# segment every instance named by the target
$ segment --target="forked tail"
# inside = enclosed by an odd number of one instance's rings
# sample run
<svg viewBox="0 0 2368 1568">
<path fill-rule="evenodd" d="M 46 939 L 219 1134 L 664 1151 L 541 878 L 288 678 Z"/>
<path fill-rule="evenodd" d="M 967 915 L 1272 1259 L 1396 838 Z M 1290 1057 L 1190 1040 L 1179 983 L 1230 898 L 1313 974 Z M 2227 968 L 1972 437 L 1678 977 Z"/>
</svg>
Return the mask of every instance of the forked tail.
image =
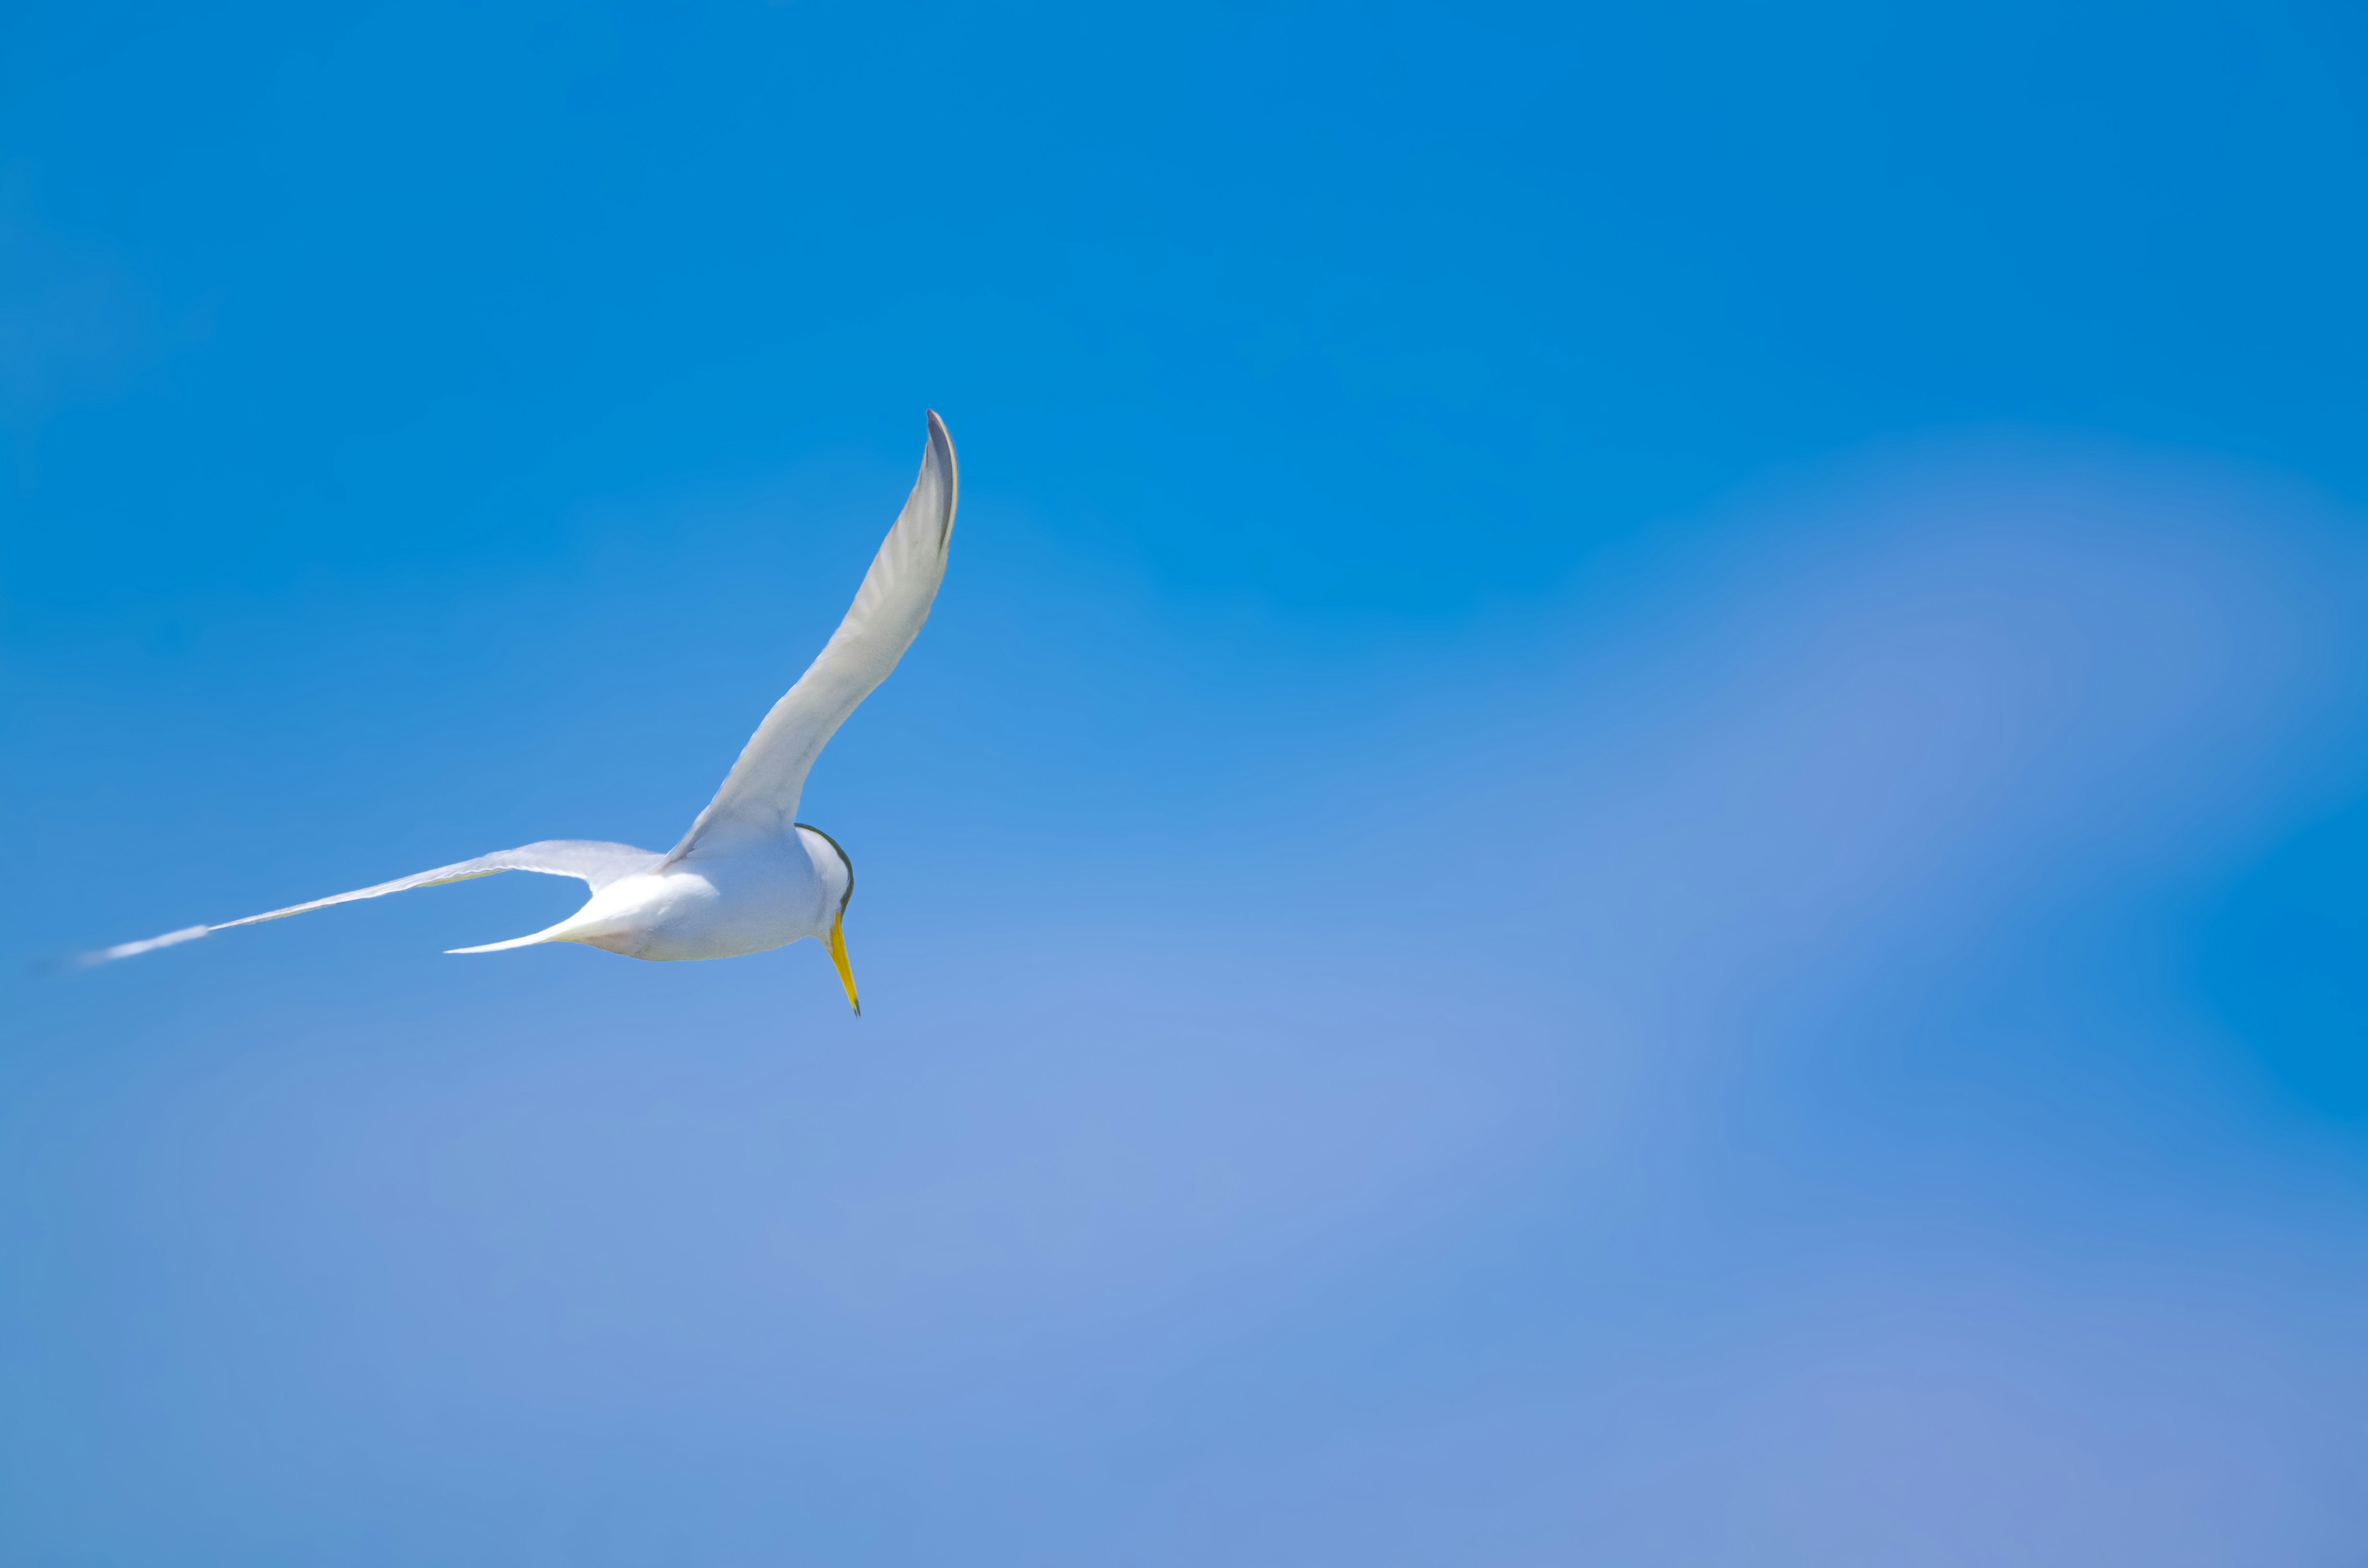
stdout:
<svg viewBox="0 0 2368 1568">
<path fill-rule="evenodd" d="M 553 934 L 562 928 L 555 926 L 543 931 L 507 940 L 461 949 L 445 950 L 449 954 L 476 954 L 511 949 L 564 939 Z"/>
</svg>

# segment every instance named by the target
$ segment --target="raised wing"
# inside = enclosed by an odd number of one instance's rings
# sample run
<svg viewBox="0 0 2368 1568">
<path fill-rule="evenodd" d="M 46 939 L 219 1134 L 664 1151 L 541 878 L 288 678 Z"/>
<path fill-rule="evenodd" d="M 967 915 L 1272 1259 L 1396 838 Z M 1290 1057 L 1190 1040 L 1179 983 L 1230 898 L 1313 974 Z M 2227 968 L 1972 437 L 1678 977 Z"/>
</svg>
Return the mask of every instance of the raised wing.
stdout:
<svg viewBox="0 0 2368 1568">
<path fill-rule="evenodd" d="M 667 864 L 749 838 L 786 835 L 793 826 L 803 783 L 817 755 L 855 708 L 890 675 L 926 621 L 944 574 L 958 499 L 958 470 L 952 443 L 940 419 L 932 412 L 928 415 L 928 441 L 916 483 L 870 568 L 848 612 L 820 654 L 759 724 L 712 801 L 666 859 Z"/>
<path fill-rule="evenodd" d="M 595 892 L 622 877 L 655 869 L 663 857 L 629 845 L 591 841 L 546 841 L 495 853 L 371 886 L 251 916 L 208 926 L 193 926 L 81 955 L 76 962 L 85 967 L 132 956 L 199 938 L 219 930 L 290 916 L 337 904 L 518 869 L 575 878 L 585 881 Z"/>
</svg>

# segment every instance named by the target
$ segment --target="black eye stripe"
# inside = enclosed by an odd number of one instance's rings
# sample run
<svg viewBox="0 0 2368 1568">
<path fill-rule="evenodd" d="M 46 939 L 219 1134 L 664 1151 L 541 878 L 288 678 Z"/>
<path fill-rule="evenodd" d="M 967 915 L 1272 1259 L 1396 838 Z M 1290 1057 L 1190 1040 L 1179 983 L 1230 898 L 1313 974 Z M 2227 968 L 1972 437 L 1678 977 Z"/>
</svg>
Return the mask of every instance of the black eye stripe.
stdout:
<svg viewBox="0 0 2368 1568">
<path fill-rule="evenodd" d="M 811 824 L 798 823 L 793 825 L 799 829 L 812 832 L 824 838 L 839 857 L 848 872 L 848 885 L 840 901 L 839 914 L 842 918 L 851 898 L 855 882 L 855 875 L 850 858 L 845 850 L 830 835 Z"/>
</svg>

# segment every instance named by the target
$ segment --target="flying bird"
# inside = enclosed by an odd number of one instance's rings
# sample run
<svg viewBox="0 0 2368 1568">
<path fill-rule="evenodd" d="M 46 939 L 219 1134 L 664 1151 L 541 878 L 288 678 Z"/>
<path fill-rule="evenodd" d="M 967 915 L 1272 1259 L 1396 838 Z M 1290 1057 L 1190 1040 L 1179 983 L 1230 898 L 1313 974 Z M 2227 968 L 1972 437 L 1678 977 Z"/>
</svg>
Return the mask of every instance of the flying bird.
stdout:
<svg viewBox="0 0 2368 1568">
<path fill-rule="evenodd" d="M 842 922 L 855 885 L 851 861 L 834 838 L 795 819 L 805 777 L 832 734 L 894 668 L 928 618 L 944 575 L 960 488 L 955 451 L 942 421 L 931 411 L 919 477 L 836 632 L 805 672 L 759 723 L 717 792 L 675 848 L 662 854 L 618 843 L 570 840 L 539 842 L 248 917 L 186 928 L 83 955 L 84 964 L 103 963 L 246 926 L 359 900 L 516 870 L 576 878 L 590 888 L 589 901 L 567 919 L 529 936 L 451 951 L 479 953 L 571 941 L 633 958 L 658 960 L 720 959 L 767 951 L 812 937 L 825 942 L 852 1008 L 861 1010 L 845 945 Z"/>
</svg>

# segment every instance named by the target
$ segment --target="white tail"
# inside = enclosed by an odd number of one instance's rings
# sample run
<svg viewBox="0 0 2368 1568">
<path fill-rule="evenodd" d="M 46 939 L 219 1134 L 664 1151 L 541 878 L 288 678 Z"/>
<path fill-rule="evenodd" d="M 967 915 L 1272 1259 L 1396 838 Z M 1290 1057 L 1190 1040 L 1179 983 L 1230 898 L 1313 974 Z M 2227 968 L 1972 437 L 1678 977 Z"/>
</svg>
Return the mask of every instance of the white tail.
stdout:
<svg viewBox="0 0 2368 1568">
<path fill-rule="evenodd" d="M 448 954 L 473 954 L 506 950 L 563 939 L 553 935 L 558 926 L 544 931 L 508 940 L 472 947 L 446 950 Z"/>
</svg>

